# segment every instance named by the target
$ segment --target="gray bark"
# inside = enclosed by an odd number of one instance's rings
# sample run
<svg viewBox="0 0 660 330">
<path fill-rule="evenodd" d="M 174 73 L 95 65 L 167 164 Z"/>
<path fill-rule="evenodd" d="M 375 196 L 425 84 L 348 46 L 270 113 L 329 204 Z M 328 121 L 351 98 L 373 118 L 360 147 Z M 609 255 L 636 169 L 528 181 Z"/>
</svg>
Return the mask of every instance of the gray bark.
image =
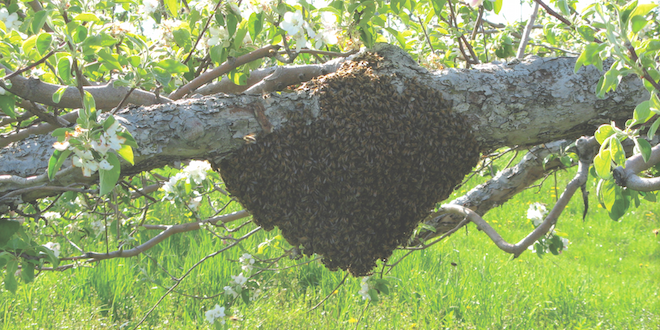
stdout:
<svg viewBox="0 0 660 330">
<path fill-rule="evenodd" d="M 386 60 L 378 72 L 384 74 L 397 73 L 400 77 L 413 78 L 439 91 L 453 106 L 453 110 L 468 116 L 475 134 L 484 149 L 506 146 L 530 146 L 566 138 L 572 139 L 584 134 L 592 134 L 598 125 L 615 120 L 622 120 L 630 117 L 635 106 L 648 98 L 648 94 L 636 76 L 623 79 L 616 92 L 609 93 L 604 100 L 595 98 L 595 87 L 602 73 L 593 67 L 586 67 L 573 74 L 575 58 L 544 58 L 530 57 L 518 62 L 480 65 L 471 70 L 450 69 L 431 73 L 420 67 L 400 48 L 381 44 L 375 50 Z M 245 143 L 243 137 L 248 134 L 262 132 L 262 126 L 253 112 L 261 106 L 274 131 L 285 122 L 287 112 L 308 110 L 315 116 L 319 114 L 318 99 L 302 92 L 273 94 L 266 97 L 251 95 L 218 95 L 195 99 L 187 99 L 172 103 L 128 108 L 117 114 L 124 119 L 123 123 L 134 136 L 139 146 L 135 153 L 136 166 L 124 165 L 121 173 L 127 175 L 159 167 L 173 161 L 194 158 L 218 161 Z M 54 139 L 45 134 L 12 143 L 0 151 L 0 206 L 28 201 L 52 193 L 40 191 L 37 186 L 61 186 L 96 183 L 98 178 L 84 178 L 78 169 L 72 169 L 66 163 L 54 182 L 48 182 L 45 174 Z M 402 91 L 406 88 L 403 80 L 395 80 Z M 17 189 L 35 189 L 18 194 Z"/>
</svg>

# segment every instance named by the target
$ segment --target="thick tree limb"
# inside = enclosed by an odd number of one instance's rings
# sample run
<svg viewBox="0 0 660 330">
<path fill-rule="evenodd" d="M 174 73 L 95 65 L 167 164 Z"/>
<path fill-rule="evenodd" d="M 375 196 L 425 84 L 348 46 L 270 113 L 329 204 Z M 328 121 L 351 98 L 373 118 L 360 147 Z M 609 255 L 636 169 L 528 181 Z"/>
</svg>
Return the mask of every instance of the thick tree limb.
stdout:
<svg viewBox="0 0 660 330">
<path fill-rule="evenodd" d="M 577 74 L 573 73 L 575 58 L 540 58 L 530 57 L 518 63 L 509 65 L 502 63 L 481 65 L 473 70 L 445 70 L 431 73 L 417 65 L 408 54 L 394 46 L 380 45 L 375 49 L 385 60 L 377 72 L 381 74 L 396 74 L 399 80 L 393 82 L 403 91 L 406 87 L 405 76 L 438 90 L 452 106 L 453 111 L 464 114 L 470 120 L 476 137 L 484 149 L 505 146 L 529 146 L 565 138 L 575 138 L 580 134 L 591 134 L 602 123 L 629 118 L 635 106 L 650 97 L 641 82 L 635 77 L 624 78 L 615 92 L 608 94 L 605 99 L 597 99 L 593 90 L 602 74 L 594 67 L 581 68 Z M 260 123 L 255 117 L 253 109 L 263 107 L 263 114 L 275 131 L 287 121 L 287 112 L 304 110 L 314 116 L 319 114 L 318 99 L 303 92 L 274 94 L 267 97 L 248 95 L 232 96 L 220 95 L 149 107 L 132 107 L 119 112 L 122 122 L 133 134 L 139 146 L 135 151 L 135 166 L 122 167 L 122 174 L 127 175 L 159 167 L 175 160 L 198 158 L 218 161 L 245 143 L 243 136 L 263 132 Z M 8 202 L 1 197 L 11 191 L 45 184 L 47 180 L 43 174 L 52 151 L 53 137 L 37 136 L 15 143 L 11 147 L 0 150 L 0 174 L 23 178 L 38 175 L 28 183 L 13 179 L 0 182 L 0 207 Z M 49 185 L 64 185 L 97 182 L 97 178 L 84 178 L 77 170 L 58 175 Z M 10 204 L 32 200 L 44 196 L 33 193 L 12 200 Z"/>
</svg>

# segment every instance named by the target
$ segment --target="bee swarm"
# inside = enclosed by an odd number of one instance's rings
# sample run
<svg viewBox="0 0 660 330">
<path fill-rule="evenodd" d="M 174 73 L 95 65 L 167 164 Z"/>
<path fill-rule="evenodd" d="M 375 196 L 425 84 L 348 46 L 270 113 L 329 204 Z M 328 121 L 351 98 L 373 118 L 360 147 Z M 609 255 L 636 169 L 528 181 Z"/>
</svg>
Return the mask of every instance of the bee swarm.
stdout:
<svg viewBox="0 0 660 330">
<path fill-rule="evenodd" d="M 418 224 L 438 202 L 447 198 L 453 189 L 476 164 L 479 158 L 479 148 L 465 119 L 452 112 L 439 93 L 413 80 L 405 80 L 405 89 L 401 94 L 393 83 L 395 77 L 375 75 L 373 71 L 383 60 L 375 54 L 366 54 L 352 61 L 348 61 L 335 73 L 318 78 L 299 88 L 319 97 L 321 112 L 318 118 L 293 118 L 280 129 L 257 138 L 256 143 L 247 144 L 220 163 L 220 169 L 227 188 L 253 215 L 255 222 L 267 231 L 278 225 L 284 238 L 294 246 L 302 245 L 305 255 L 316 253 L 323 256 L 323 263 L 331 270 L 344 269 L 356 277 L 369 274 L 379 259 L 386 260 L 397 246 L 404 244 Z"/>
</svg>

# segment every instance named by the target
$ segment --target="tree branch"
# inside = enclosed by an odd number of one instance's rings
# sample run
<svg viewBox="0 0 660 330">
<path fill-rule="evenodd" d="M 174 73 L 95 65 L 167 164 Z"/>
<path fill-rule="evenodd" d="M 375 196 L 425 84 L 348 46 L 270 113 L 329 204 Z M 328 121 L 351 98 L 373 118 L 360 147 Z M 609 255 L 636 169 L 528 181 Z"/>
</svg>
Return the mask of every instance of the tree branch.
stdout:
<svg viewBox="0 0 660 330">
<path fill-rule="evenodd" d="M 467 218 L 476 225 L 478 229 L 484 231 L 489 237 L 500 249 L 517 257 L 540 238 L 548 233 L 555 224 L 576 190 L 586 182 L 588 175 L 589 163 L 580 159 L 577 174 L 569 183 L 559 199 L 544 221 L 527 236 L 514 245 L 507 242 L 479 215 L 468 208 L 453 204 L 443 205 L 439 211 L 450 213 Z"/>
<path fill-rule="evenodd" d="M 261 58 L 273 56 L 280 46 L 276 45 L 269 45 L 236 58 L 228 59 L 225 63 L 218 67 L 202 74 L 185 85 L 170 94 L 169 97 L 174 100 L 177 100 L 194 91 L 201 86 L 223 75 L 240 66 Z"/>
<path fill-rule="evenodd" d="M 84 258 L 89 258 L 95 261 L 116 258 L 126 258 L 138 255 L 146 251 L 174 234 L 191 231 L 198 230 L 202 224 L 209 223 L 214 225 L 219 222 L 226 223 L 246 217 L 250 215 L 247 211 L 243 210 L 215 217 L 199 222 L 188 223 L 177 225 L 159 225 L 159 229 L 164 229 L 162 232 L 146 242 L 134 248 L 127 250 L 119 250 L 107 253 L 101 253 L 89 252 L 83 255 Z"/>
<path fill-rule="evenodd" d="M 59 103 L 53 102 L 52 95 L 60 88 L 64 86 L 47 83 L 41 81 L 37 79 L 27 78 L 20 76 L 15 76 L 10 79 L 13 87 L 8 89 L 2 85 L 5 89 L 22 98 L 33 102 L 61 108 L 82 108 L 82 102 L 78 88 L 70 86 L 66 88 Z M 96 104 L 96 108 L 102 110 L 110 110 L 116 107 L 129 90 L 127 87 L 113 87 L 111 83 L 99 86 L 85 86 L 84 90 L 90 92 L 94 97 Z M 168 98 L 158 97 L 153 93 L 142 90 L 134 90 L 126 102 L 138 105 L 151 105 L 172 102 Z M 0 68 L 4 68 L 6 73 L 11 74 L 11 70 L 0 63 Z"/>
<path fill-rule="evenodd" d="M 618 185 L 639 191 L 651 191 L 660 190 L 660 178 L 640 178 L 637 174 L 648 169 L 656 164 L 660 163 L 660 143 L 651 149 L 651 154 L 648 162 L 645 162 L 643 157 L 641 154 L 637 154 L 628 158 L 625 164 L 625 168 L 619 166 L 613 169 L 613 175 L 615 180 Z"/>
<path fill-rule="evenodd" d="M 524 56 L 526 46 L 529 40 L 530 33 L 533 28 L 535 20 L 536 19 L 539 7 L 539 3 L 537 2 L 534 7 L 529 19 L 525 27 L 519 46 L 516 57 L 521 60 Z"/>
</svg>

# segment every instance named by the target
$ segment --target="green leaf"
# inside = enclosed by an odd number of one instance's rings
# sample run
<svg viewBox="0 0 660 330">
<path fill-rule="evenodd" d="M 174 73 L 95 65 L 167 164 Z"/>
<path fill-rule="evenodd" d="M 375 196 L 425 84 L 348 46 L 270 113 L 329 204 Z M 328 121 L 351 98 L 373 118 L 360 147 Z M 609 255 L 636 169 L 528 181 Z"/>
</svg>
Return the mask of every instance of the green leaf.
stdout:
<svg viewBox="0 0 660 330">
<path fill-rule="evenodd" d="M 605 209 L 610 212 L 616 200 L 616 186 L 613 180 L 601 180 L 598 187 L 597 192 L 600 201 Z"/>
<path fill-rule="evenodd" d="M 121 72 L 122 70 L 122 66 L 119 62 L 118 60 L 118 56 L 116 55 L 111 54 L 108 50 L 104 49 L 101 50 L 97 52 L 97 53 L 100 59 L 101 59 L 100 62 L 104 64 L 107 68 L 111 70 L 113 69 L 117 70 Z"/>
<path fill-rule="evenodd" d="M 185 73 L 188 72 L 188 67 L 185 65 L 174 59 L 169 58 L 171 59 L 167 59 L 159 61 L 156 65 L 171 74 Z"/>
<path fill-rule="evenodd" d="M 56 137 L 58 137 L 58 141 L 63 141 L 65 137 L 67 132 L 72 132 L 73 130 L 69 128 L 60 127 L 51 132 L 51 136 Z M 59 139 L 62 138 L 61 140 Z"/>
<path fill-rule="evenodd" d="M 253 41 L 257 36 L 262 30 L 263 28 L 263 12 L 259 12 L 261 13 L 252 13 L 250 16 L 248 23 L 248 30 Z"/>
<path fill-rule="evenodd" d="M 39 33 L 46 22 L 48 17 L 49 11 L 43 10 L 41 10 L 33 14 L 33 19 L 31 25 L 32 31 L 35 35 Z"/>
<path fill-rule="evenodd" d="M 660 118 L 657 118 L 653 124 L 652 124 L 647 133 L 649 140 L 652 140 L 653 138 L 654 137 L 659 125 L 660 125 Z"/>
<path fill-rule="evenodd" d="M 57 72 L 62 79 L 66 82 L 70 81 L 71 77 L 71 62 L 69 57 L 64 57 L 59 59 L 57 66 Z M 59 103 L 59 98 L 57 102 L 55 103 Z"/>
<path fill-rule="evenodd" d="M 503 0 L 495 0 L 494 5 L 494 10 L 495 14 L 499 14 L 500 10 L 501 11 L 503 4 Z"/>
<path fill-rule="evenodd" d="M 83 99 L 83 107 L 86 113 L 89 114 L 89 120 L 95 122 L 96 120 L 96 113 L 95 100 L 93 96 L 90 92 L 86 91 L 85 92 Z M 86 127 L 84 128 L 88 128 L 90 127 Z"/>
<path fill-rule="evenodd" d="M 633 114 L 634 124 L 641 124 L 645 123 L 655 115 L 650 110 L 650 101 L 647 100 L 639 104 L 635 109 Z"/>
<path fill-rule="evenodd" d="M 543 167 L 544 171 L 545 169 L 547 164 L 551 161 L 557 158 L 557 155 L 555 154 L 549 154 L 544 158 L 542 163 Z"/>
<path fill-rule="evenodd" d="M 605 141 L 608 138 L 612 135 L 616 133 L 610 124 L 605 124 L 600 126 L 597 130 L 594 135 L 598 142 L 599 142 L 602 146 Z"/>
<path fill-rule="evenodd" d="M 243 301 L 246 305 L 249 305 L 250 303 L 249 295 L 250 291 L 248 290 L 242 290 L 240 294 Z"/>
<path fill-rule="evenodd" d="M 66 90 L 67 90 L 68 86 L 63 86 L 59 88 L 58 89 L 52 96 L 52 99 L 54 103 L 59 103 L 62 97 Z"/>
<path fill-rule="evenodd" d="M 59 264 L 59 258 L 58 258 L 54 255 L 53 251 L 43 246 L 39 246 L 38 248 L 37 246 L 37 251 L 47 254 L 49 260 L 53 268 L 57 267 Z M 75 198 L 72 199 L 75 200 Z"/>
<path fill-rule="evenodd" d="M 634 19 L 637 16 L 645 17 L 650 11 L 654 9 L 657 5 L 653 3 L 645 3 L 647 4 L 642 4 L 638 5 L 635 9 L 630 15 L 630 17 Z"/>
<path fill-rule="evenodd" d="M 173 30 L 173 36 L 175 41 L 178 46 L 188 50 L 192 47 L 191 36 L 191 34 L 188 28 L 178 28 Z"/>
<path fill-rule="evenodd" d="M 612 220 L 617 221 L 625 214 L 630 206 L 630 200 L 622 193 L 623 189 L 617 185 L 615 188 L 616 195 L 615 193 L 615 201 L 611 208 L 609 215 Z"/>
<path fill-rule="evenodd" d="M 229 37 L 233 36 L 236 31 L 237 26 L 239 22 L 239 21 L 236 16 L 232 13 L 227 15 L 226 20 L 227 26 L 227 30 Z"/>
<path fill-rule="evenodd" d="M 178 0 L 164 0 L 165 7 L 167 8 L 169 12 L 172 17 L 177 17 L 178 15 Z"/>
<path fill-rule="evenodd" d="M 89 22 L 97 22 L 101 20 L 94 14 L 92 13 L 82 13 L 77 15 L 74 18 L 74 20 L 78 21 Z"/>
<path fill-rule="evenodd" d="M 5 289 L 15 294 L 18 286 L 18 284 L 16 280 L 14 275 L 18 268 L 18 261 L 15 259 L 13 259 L 8 261 L 5 270 L 5 277 L 4 281 L 5 285 Z"/>
<path fill-rule="evenodd" d="M 234 49 L 239 50 L 241 47 L 243 43 L 245 37 L 248 31 L 247 25 L 248 21 L 245 21 L 241 23 L 240 27 L 237 31 L 234 39 L 234 43 L 233 45 Z"/>
<path fill-rule="evenodd" d="M 641 138 L 637 138 L 635 141 L 637 147 L 642 155 L 643 158 L 645 162 L 649 162 L 648 161 L 651 155 L 651 147 L 650 143 L 646 140 Z"/>
<path fill-rule="evenodd" d="M 379 302 L 379 298 L 378 293 L 375 289 L 370 289 L 368 290 L 368 294 L 370 297 L 372 302 L 375 303 Z"/>
<path fill-rule="evenodd" d="M 75 43 L 80 43 L 84 41 L 87 38 L 88 32 L 87 28 L 81 25 L 79 25 L 72 31 L 71 35 L 74 42 Z"/>
<path fill-rule="evenodd" d="M 138 147 L 137 143 L 133 137 L 130 132 L 126 131 L 122 131 L 122 132 L 117 133 L 117 135 L 126 139 L 126 140 L 123 144 L 130 146 L 134 148 L 138 148 Z"/>
<path fill-rule="evenodd" d="M 134 157 L 132 147 L 128 145 L 125 144 L 121 146 L 121 149 L 117 150 L 117 154 L 127 161 L 132 165 L 134 165 Z"/>
<path fill-rule="evenodd" d="M 637 5 L 637 1 L 633 1 L 626 6 L 620 9 L 619 12 L 619 18 L 622 26 L 627 26 L 629 20 L 631 16 L 630 15 L 635 9 Z"/>
<path fill-rule="evenodd" d="M 116 122 L 116 120 L 113 115 L 109 115 L 103 122 L 103 130 L 106 131 Z"/>
<path fill-rule="evenodd" d="M 11 220 L 0 219 L 0 246 L 4 246 L 8 242 L 12 235 L 18 231 L 20 227 L 20 222 Z"/>
<path fill-rule="evenodd" d="M 107 153 L 107 160 L 113 167 L 112 169 L 108 170 L 99 169 L 100 188 L 99 195 L 105 195 L 113 190 L 120 176 L 121 169 L 121 165 L 119 160 L 114 153 Z"/>
<path fill-rule="evenodd" d="M 603 179 L 608 180 L 611 176 L 610 170 L 611 166 L 611 161 L 610 150 L 606 149 L 601 151 L 594 159 L 594 167 L 598 176 Z"/>
<path fill-rule="evenodd" d="M 68 149 L 63 151 L 55 150 L 49 160 L 48 167 L 47 171 L 49 180 L 53 181 L 55 175 L 59 170 L 64 162 L 73 151 Z"/>
<path fill-rule="evenodd" d="M 446 3 L 446 0 L 431 0 L 431 1 L 434 11 L 436 15 L 440 16 L 441 13 Z M 394 1 L 391 2 L 394 3 Z M 398 14 L 398 12 L 395 13 Z"/>
<path fill-rule="evenodd" d="M 402 48 L 406 49 L 406 41 L 404 36 L 398 31 L 392 28 L 387 27 L 386 30 L 396 38 Z"/>
<path fill-rule="evenodd" d="M 219 65 L 223 63 L 224 63 L 227 58 L 227 52 L 225 48 L 219 45 L 218 45 L 211 47 L 210 52 L 210 54 L 211 58 L 215 64 Z"/>
<path fill-rule="evenodd" d="M 52 41 L 52 36 L 48 33 L 43 33 L 39 34 L 36 41 L 36 48 L 40 55 L 44 55 L 49 49 L 51 45 Z"/>
<path fill-rule="evenodd" d="M 578 33 L 586 40 L 589 42 L 593 42 L 594 40 L 595 33 L 594 31 L 590 26 L 586 25 L 580 25 L 577 29 Z"/>
<path fill-rule="evenodd" d="M 631 19 L 631 23 L 632 31 L 635 33 L 639 32 L 639 31 L 647 25 L 648 21 L 644 16 L 635 16 Z"/>
<path fill-rule="evenodd" d="M 626 162 L 625 152 L 621 143 L 616 137 L 613 137 L 610 144 L 611 148 L 611 156 L 613 161 L 617 164 L 621 166 L 625 167 L 625 160 Z"/>
<path fill-rule="evenodd" d="M 8 116 L 12 118 L 16 118 L 15 109 L 15 99 L 13 95 L 0 95 L 0 107 L 4 113 Z"/>
<path fill-rule="evenodd" d="M 29 283 L 33 281 L 34 279 L 34 265 L 31 263 L 25 260 L 24 259 L 21 263 L 21 277 L 24 283 Z"/>
</svg>

